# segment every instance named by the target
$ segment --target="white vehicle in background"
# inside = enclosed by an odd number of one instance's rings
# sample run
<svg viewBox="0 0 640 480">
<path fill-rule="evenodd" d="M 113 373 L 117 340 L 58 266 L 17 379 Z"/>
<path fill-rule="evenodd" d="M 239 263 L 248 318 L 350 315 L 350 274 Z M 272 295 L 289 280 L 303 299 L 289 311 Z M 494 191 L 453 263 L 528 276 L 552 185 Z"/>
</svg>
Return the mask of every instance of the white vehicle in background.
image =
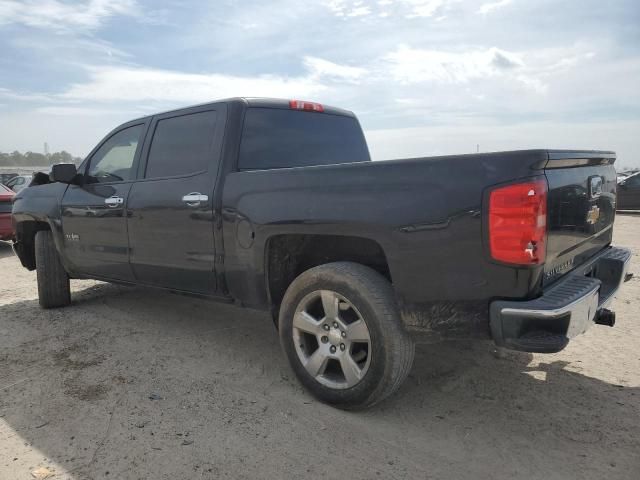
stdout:
<svg viewBox="0 0 640 480">
<path fill-rule="evenodd" d="M 32 175 L 18 175 L 18 176 L 11 178 L 5 185 L 17 193 L 30 185 L 32 179 Z"/>
<path fill-rule="evenodd" d="M 635 170 L 630 170 L 621 172 L 617 172 L 617 183 L 619 184 L 626 179 L 633 175 L 634 175 L 640 171 L 640 170 L 634 169 Z"/>
</svg>

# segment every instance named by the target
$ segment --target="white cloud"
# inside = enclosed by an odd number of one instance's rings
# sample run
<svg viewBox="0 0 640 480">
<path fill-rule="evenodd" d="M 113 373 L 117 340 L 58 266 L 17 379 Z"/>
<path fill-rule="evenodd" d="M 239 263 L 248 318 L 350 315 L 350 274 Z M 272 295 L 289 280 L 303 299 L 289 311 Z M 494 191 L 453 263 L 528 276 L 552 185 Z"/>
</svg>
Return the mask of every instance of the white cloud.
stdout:
<svg viewBox="0 0 640 480">
<path fill-rule="evenodd" d="M 500 74 L 522 67 L 523 63 L 517 54 L 493 48 L 463 52 L 452 52 L 433 50 L 416 49 L 405 46 L 401 46 L 394 51 L 388 54 L 384 58 L 388 63 L 392 74 L 398 81 L 407 84 L 429 81 L 444 83 L 465 83 L 478 78 L 482 78 Z"/>
<path fill-rule="evenodd" d="M 39 114 L 57 116 L 68 116 L 81 117 L 94 116 L 117 115 L 122 115 L 122 110 L 113 110 L 100 108 L 86 107 L 62 106 L 50 106 L 48 107 L 41 107 L 34 110 Z"/>
<path fill-rule="evenodd" d="M 30 93 L 25 93 L 19 92 L 6 88 L 0 87 L 0 97 L 8 100 L 12 100 L 32 102 L 48 102 L 52 100 L 51 96 L 46 94 Z"/>
<path fill-rule="evenodd" d="M 408 15 L 407 14 L 408 18 L 421 17 L 432 17 L 437 13 L 448 3 L 450 3 L 450 0 L 405 0 L 405 3 L 411 7 L 411 11 Z"/>
<path fill-rule="evenodd" d="M 366 16 L 370 14 L 371 13 L 371 9 L 369 7 L 365 6 L 356 6 L 346 14 L 346 16 L 351 17 L 355 17 Z"/>
<path fill-rule="evenodd" d="M 337 16 L 342 17 L 346 16 L 351 9 L 348 0 L 329 0 L 324 3 L 327 8 L 333 13 Z"/>
<path fill-rule="evenodd" d="M 5 24 L 17 23 L 33 27 L 46 28 L 56 30 L 71 30 L 77 28 L 90 30 L 98 28 L 107 18 L 116 15 L 138 15 L 138 9 L 136 0 L 89 0 L 84 2 L 72 4 L 58 0 L 0 0 L 0 25 Z"/>
<path fill-rule="evenodd" d="M 368 72 L 365 68 L 341 65 L 320 58 L 309 56 L 305 56 L 303 62 L 313 76 L 321 77 L 325 77 L 342 80 L 355 82 Z"/>
<path fill-rule="evenodd" d="M 506 6 L 510 4 L 512 0 L 498 0 L 498 1 L 486 3 L 480 6 L 478 13 L 485 15 L 493 11 Z"/>
<path fill-rule="evenodd" d="M 305 56 L 302 61 L 307 71 L 304 75 L 293 76 L 273 75 L 265 74 L 248 77 L 215 73 L 194 74 L 176 71 L 120 65 L 116 66 L 85 66 L 89 76 L 87 81 L 73 84 L 63 93 L 53 97 L 63 101 L 130 102 L 156 101 L 167 105 L 175 103 L 195 103 L 236 96 L 257 96 L 289 98 L 294 97 L 313 97 L 326 90 L 330 84 L 343 85 L 356 84 L 368 72 L 365 68 L 343 65 L 313 56 Z M 0 91 L 0 96 L 14 95 L 16 93 Z"/>
<path fill-rule="evenodd" d="M 442 121 L 443 115 L 453 112 L 457 115 L 477 116 L 482 111 L 495 115 L 540 115 L 548 106 L 585 104 L 584 97 L 574 96 L 565 97 L 565 88 L 576 75 L 574 71 L 588 69 L 593 53 L 582 46 L 514 52 L 493 48 L 453 51 L 415 48 L 401 45 L 388 53 L 360 64 L 350 65 L 312 56 L 303 56 L 301 60 L 305 71 L 297 75 L 259 74 L 248 76 L 226 74 L 219 72 L 195 73 L 128 65 L 84 66 L 87 79 L 69 84 L 61 93 L 47 92 L 23 92 L 0 89 L 0 99 L 37 103 L 48 108 L 41 113 L 55 114 L 74 113 L 71 107 L 88 108 L 87 114 L 113 103 L 120 112 L 146 104 L 151 112 L 178 106 L 235 96 L 297 97 L 339 105 L 373 117 L 378 122 L 394 122 L 408 117 L 413 119 L 428 118 L 432 121 Z M 397 98 L 410 100 L 401 105 Z M 518 112 L 512 107 L 517 103 Z"/>
<path fill-rule="evenodd" d="M 166 70 L 120 66 L 116 67 L 88 67 L 89 81 L 72 85 L 60 98 L 66 100 L 108 102 L 118 101 L 133 102 L 155 101 L 167 103 L 195 103 L 236 96 L 267 96 L 288 98 L 295 96 L 310 96 L 326 88 L 316 79 L 308 76 L 298 77 L 290 77 L 270 75 L 263 75 L 247 77 L 219 74 L 192 74 Z"/>
<path fill-rule="evenodd" d="M 323 3 L 333 14 L 339 17 L 360 17 L 374 15 L 380 18 L 385 18 L 395 14 L 408 18 L 421 18 L 432 17 L 440 13 L 448 6 L 462 0 L 380 0 L 366 4 L 363 0 L 328 0 Z"/>
</svg>

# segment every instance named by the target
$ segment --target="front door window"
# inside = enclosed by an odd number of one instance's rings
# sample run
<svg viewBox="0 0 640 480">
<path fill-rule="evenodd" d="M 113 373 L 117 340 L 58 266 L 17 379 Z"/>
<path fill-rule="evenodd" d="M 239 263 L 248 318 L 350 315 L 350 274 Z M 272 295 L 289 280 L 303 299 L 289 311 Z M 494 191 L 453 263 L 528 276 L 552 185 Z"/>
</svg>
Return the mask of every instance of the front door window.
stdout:
<svg viewBox="0 0 640 480">
<path fill-rule="evenodd" d="M 136 178 L 133 169 L 133 165 L 141 134 L 143 129 L 143 125 L 136 125 L 125 129 L 118 132 L 109 138 L 95 153 L 91 158 L 87 175 L 87 183 L 106 183 L 126 181 Z"/>
</svg>

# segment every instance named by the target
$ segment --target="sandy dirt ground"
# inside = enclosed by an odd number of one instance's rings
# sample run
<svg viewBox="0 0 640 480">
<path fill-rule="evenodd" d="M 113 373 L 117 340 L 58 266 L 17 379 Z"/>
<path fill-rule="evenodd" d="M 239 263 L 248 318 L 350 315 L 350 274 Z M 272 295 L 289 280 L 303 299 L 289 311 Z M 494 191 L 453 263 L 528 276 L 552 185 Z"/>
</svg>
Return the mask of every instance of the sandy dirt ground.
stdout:
<svg viewBox="0 0 640 480">
<path fill-rule="evenodd" d="M 625 284 L 613 305 L 618 314 L 616 328 L 595 326 L 557 355 L 534 355 L 510 352 L 501 358 L 492 354 L 489 342 L 453 342 L 436 345 L 419 344 L 411 376 L 395 397 L 366 412 L 347 413 L 316 402 L 298 385 L 283 357 L 271 319 L 261 313 L 160 292 L 85 281 L 73 281 L 73 306 L 45 312 L 37 304 L 35 274 L 22 269 L 7 244 L 0 245 L 0 480 L 43 478 L 68 479 L 187 479 L 210 478 L 249 479 L 263 478 L 384 479 L 639 479 L 640 470 L 640 278 Z M 640 216 L 618 216 L 614 241 L 634 248 L 633 270 L 640 273 Z"/>
</svg>

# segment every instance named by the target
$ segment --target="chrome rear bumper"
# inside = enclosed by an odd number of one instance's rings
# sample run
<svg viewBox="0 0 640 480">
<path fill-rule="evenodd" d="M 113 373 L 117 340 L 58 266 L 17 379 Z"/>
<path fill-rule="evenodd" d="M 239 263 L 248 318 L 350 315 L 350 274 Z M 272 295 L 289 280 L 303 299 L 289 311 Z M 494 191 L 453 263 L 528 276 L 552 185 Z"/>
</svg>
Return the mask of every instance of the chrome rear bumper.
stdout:
<svg viewBox="0 0 640 480">
<path fill-rule="evenodd" d="M 492 336 L 497 345 L 516 350 L 545 353 L 552 353 L 562 350 L 570 339 L 584 332 L 593 325 L 602 313 L 607 312 L 606 308 L 610 303 L 621 284 L 629 278 L 628 270 L 632 253 L 628 249 L 612 247 L 602 252 L 586 263 L 577 268 L 544 291 L 541 297 L 528 301 L 497 300 L 490 304 L 490 323 Z"/>
</svg>

